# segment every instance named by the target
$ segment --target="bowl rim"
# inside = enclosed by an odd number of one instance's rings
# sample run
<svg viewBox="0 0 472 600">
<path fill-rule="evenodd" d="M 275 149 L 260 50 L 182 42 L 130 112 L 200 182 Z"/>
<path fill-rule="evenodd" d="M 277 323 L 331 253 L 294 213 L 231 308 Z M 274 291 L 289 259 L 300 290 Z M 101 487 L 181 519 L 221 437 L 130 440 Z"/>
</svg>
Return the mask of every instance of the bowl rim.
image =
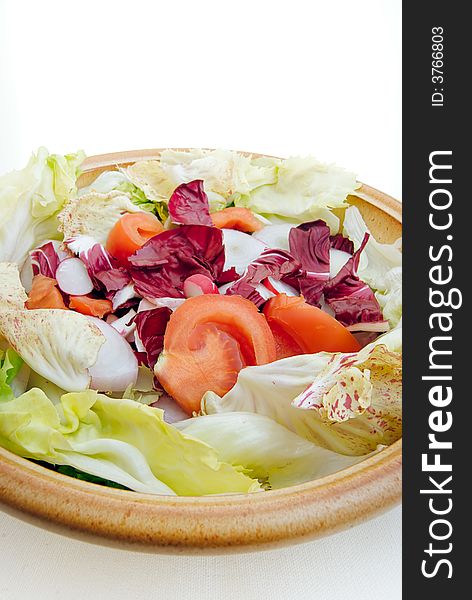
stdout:
<svg viewBox="0 0 472 600">
<path fill-rule="evenodd" d="M 0 501 L 25 512 L 70 528 L 117 540 L 154 546 L 178 546 L 190 548 L 241 547 L 254 547 L 276 543 L 291 543 L 325 535 L 363 521 L 391 508 L 401 500 L 402 438 L 395 443 L 361 462 L 325 477 L 294 486 L 260 493 L 194 497 L 156 496 L 110 488 L 68 477 L 18 456 L 0 447 Z M 144 160 L 157 159 L 163 148 L 110 153 L 87 157 L 82 166 L 82 175 Z M 402 223 L 401 204 L 391 196 L 362 183 L 355 195 Z M 267 156 L 256 153 L 241 152 L 246 155 Z"/>
</svg>

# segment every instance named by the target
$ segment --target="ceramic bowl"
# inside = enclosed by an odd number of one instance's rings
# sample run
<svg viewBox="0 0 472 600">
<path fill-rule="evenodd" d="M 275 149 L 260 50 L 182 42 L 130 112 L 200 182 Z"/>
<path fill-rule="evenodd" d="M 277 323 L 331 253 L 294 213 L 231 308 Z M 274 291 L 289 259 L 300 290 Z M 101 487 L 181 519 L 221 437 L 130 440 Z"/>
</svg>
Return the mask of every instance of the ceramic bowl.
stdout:
<svg viewBox="0 0 472 600">
<path fill-rule="evenodd" d="M 53 523 L 119 541 L 151 545 L 157 549 L 167 546 L 207 548 L 224 547 L 256 547 L 285 544 L 321 536 L 356 524 L 388 509 L 401 500 L 401 478 L 402 444 L 400 440 L 377 454 L 351 467 L 326 477 L 296 486 L 257 494 L 198 497 L 179 497 L 155 496 L 108 488 L 68 477 L 42 467 L 0 448 L 0 500 L 17 509 Z M 364 184 L 348 201 L 358 206 L 371 231 L 380 242 L 391 242 L 401 235 L 401 203 L 383 193 Z M 102 171 L 116 166 L 159 157 L 159 149 L 115 153 L 86 158 L 79 185 L 85 186 Z"/>
</svg>

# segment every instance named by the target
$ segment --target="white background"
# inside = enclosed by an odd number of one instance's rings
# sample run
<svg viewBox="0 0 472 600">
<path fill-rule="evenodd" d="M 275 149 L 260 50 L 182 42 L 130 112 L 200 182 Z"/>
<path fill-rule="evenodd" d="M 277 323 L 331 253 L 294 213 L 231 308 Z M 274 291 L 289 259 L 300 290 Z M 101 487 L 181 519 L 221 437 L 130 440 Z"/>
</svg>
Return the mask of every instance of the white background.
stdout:
<svg viewBox="0 0 472 600">
<path fill-rule="evenodd" d="M 280 155 L 311 154 L 354 170 L 360 179 L 399 198 L 401 188 L 401 0 L 305 0 L 232 0 L 102 1 L 0 0 L 0 172 L 21 167 L 37 147 L 45 144 L 51 152 L 65 153 L 82 148 L 89 154 L 138 148 L 181 146 L 225 147 Z M 0 596 L 6 600 L 54 598 L 140 598 L 273 599 L 400 599 L 401 531 L 400 508 L 386 515 L 344 533 L 296 547 L 253 554 L 210 556 L 155 555 L 115 549 L 63 537 L 12 515 L 0 513 Z"/>
</svg>

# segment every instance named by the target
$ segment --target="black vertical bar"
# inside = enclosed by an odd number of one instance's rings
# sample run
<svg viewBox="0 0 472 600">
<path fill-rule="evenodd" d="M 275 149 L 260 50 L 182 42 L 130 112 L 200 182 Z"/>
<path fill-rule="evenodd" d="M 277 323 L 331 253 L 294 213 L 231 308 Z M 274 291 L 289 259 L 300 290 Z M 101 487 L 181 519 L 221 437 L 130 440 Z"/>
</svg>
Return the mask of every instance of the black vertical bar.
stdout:
<svg viewBox="0 0 472 600">
<path fill-rule="evenodd" d="M 403 116 L 404 296 L 404 407 L 403 582 L 404 598 L 453 599 L 472 596 L 466 581 L 470 553 L 465 549 L 471 528 L 470 510 L 466 511 L 472 504 L 469 488 L 472 480 L 472 313 L 466 289 L 471 287 L 472 271 L 472 189 L 466 178 L 472 171 L 472 149 L 463 149 L 472 129 L 468 96 L 470 87 L 470 38 L 468 20 L 461 2 L 431 0 L 423 3 L 403 2 Z M 438 461 L 443 465 L 451 465 L 451 471 L 433 471 L 422 465 L 422 454 L 428 464 Z M 441 304 L 441 291 L 446 302 L 458 307 L 445 306 L 433 307 L 432 303 Z M 438 348 L 453 353 L 431 355 Z M 435 441 L 446 444 L 440 448 L 429 447 Z M 432 163 L 452 168 L 435 168 L 429 173 Z M 453 399 L 447 402 L 448 387 Z"/>
</svg>

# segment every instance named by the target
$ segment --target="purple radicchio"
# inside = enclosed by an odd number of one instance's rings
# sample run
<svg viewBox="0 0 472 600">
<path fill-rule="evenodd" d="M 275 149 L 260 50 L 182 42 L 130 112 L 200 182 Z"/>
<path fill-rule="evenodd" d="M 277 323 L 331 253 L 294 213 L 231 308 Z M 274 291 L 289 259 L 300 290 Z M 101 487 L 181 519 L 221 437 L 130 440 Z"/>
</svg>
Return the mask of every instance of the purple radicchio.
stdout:
<svg viewBox="0 0 472 600">
<path fill-rule="evenodd" d="M 136 332 L 142 345 L 145 349 L 145 353 L 140 353 L 139 357 L 146 366 L 153 369 L 163 348 L 165 331 L 172 312 L 169 308 L 165 307 L 155 308 L 156 309 L 147 310 L 137 313 L 134 318 L 134 322 L 136 326 Z"/>
<path fill-rule="evenodd" d="M 131 280 L 130 276 L 126 269 L 120 266 L 117 262 L 108 252 L 103 245 L 97 242 L 88 236 L 78 236 L 66 241 L 69 249 L 78 254 L 79 257 L 86 266 L 95 288 L 99 291 L 104 291 L 112 294 L 124 288 Z"/>
<path fill-rule="evenodd" d="M 288 251 L 277 249 L 271 249 L 265 251 L 255 260 L 248 266 L 245 274 L 226 290 L 226 295 L 239 295 L 251 301 L 259 307 L 268 299 L 261 294 L 259 286 L 266 278 L 270 277 L 277 281 L 288 280 L 296 277 L 300 270 L 300 265 Z"/>
<path fill-rule="evenodd" d="M 347 327 L 356 323 L 382 321 L 383 317 L 380 307 L 371 288 L 358 277 L 357 271 L 361 253 L 367 243 L 370 236 L 367 232 L 360 247 L 340 270 L 338 274 L 324 286 L 324 296 L 326 304 L 334 311 L 336 319 Z"/>
<path fill-rule="evenodd" d="M 36 275 L 40 274 L 50 278 L 55 278 L 57 268 L 59 264 L 60 260 L 53 242 L 47 242 L 47 243 L 35 249 L 31 253 L 31 262 L 33 274 Z"/>
<path fill-rule="evenodd" d="M 184 225 L 176 229 L 165 231 L 151 239 L 133 255 L 129 257 L 130 273 L 136 292 L 145 298 L 177 297 L 184 297 L 183 284 L 188 277 L 195 274 L 204 274 L 214 282 L 218 282 L 223 272 L 225 257 L 222 232 L 218 228 L 201 225 Z"/>
<path fill-rule="evenodd" d="M 204 189 L 202 180 L 195 180 L 188 183 L 183 183 L 176 188 L 170 198 L 168 203 L 169 215 L 173 223 L 184 225 L 200 225 L 213 226 L 209 211 L 209 205 L 207 196 Z"/>
<path fill-rule="evenodd" d="M 304 223 L 291 229 L 289 235 L 289 246 L 291 255 L 300 263 L 302 272 L 298 278 L 298 285 L 301 293 L 309 304 L 318 306 L 324 287 L 329 279 L 330 257 L 330 230 L 326 223 L 320 219 L 312 222 Z"/>
</svg>

